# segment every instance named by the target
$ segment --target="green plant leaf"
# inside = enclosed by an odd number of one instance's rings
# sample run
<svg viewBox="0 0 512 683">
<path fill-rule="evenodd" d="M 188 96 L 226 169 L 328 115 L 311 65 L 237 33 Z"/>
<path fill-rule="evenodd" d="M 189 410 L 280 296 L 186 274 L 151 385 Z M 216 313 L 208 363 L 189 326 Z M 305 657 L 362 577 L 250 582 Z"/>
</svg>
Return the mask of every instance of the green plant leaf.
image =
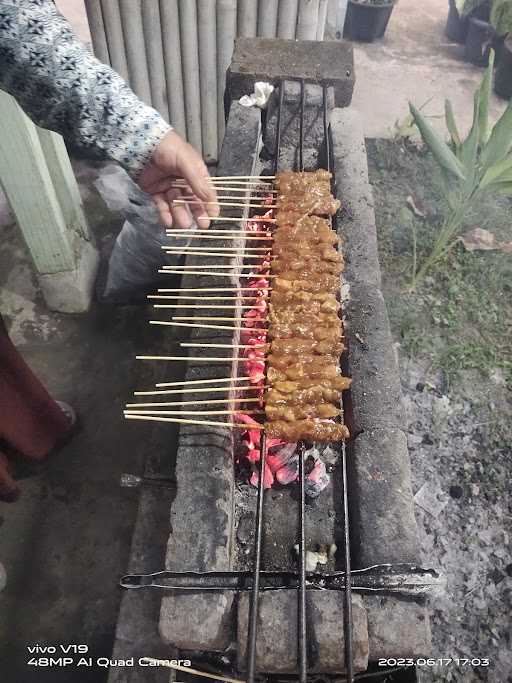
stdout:
<svg viewBox="0 0 512 683">
<path fill-rule="evenodd" d="M 483 189 L 495 183 L 512 180 L 512 156 L 509 156 L 491 167 L 485 172 L 480 185 L 480 189 Z"/>
<path fill-rule="evenodd" d="M 504 196 L 512 196 L 512 178 L 508 182 L 504 182 L 496 183 L 488 188 L 497 194 Z"/>
<path fill-rule="evenodd" d="M 479 143 L 482 147 L 487 143 L 490 135 L 489 122 L 489 104 L 492 91 L 493 75 L 495 56 L 495 51 L 491 49 L 489 57 L 489 63 L 484 76 L 479 92 Z"/>
<path fill-rule="evenodd" d="M 479 88 L 474 95 L 474 102 L 473 123 L 470 132 L 460 148 L 459 158 L 465 169 L 466 178 L 472 182 L 475 176 L 477 168 L 477 159 L 479 135 L 479 117 L 480 95 Z"/>
<path fill-rule="evenodd" d="M 504 36 L 512 32 L 512 4 L 510 0 L 493 0 L 491 4 L 490 23 L 494 28 L 498 36 Z"/>
<path fill-rule="evenodd" d="M 445 112 L 446 124 L 451 137 L 452 142 L 456 149 L 460 146 L 461 140 L 456 123 L 454 116 L 452 105 L 450 100 L 446 98 L 445 103 Z"/>
<path fill-rule="evenodd" d="M 436 132 L 426 118 L 418 110 L 412 103 L 409 103 L 410 109 L 423 140 L 427 144 L 438 163 L 460 179 L 465 180 L 465 176 L 464 167 L 447 145 Z"/>
<path fill-rule="evenodd" d="M 507 108 L 494 127 L 489 138 L 488 142 L 483 149 L 481 155 L 481 161 L 482 169 L 486 170 L 504 159 L 508 154 L 512 146 L 512 99 Z"/>
<path fill-rule="evenodd" d="M 483 4 L 485 0 L 456 0 L 456 5 L 457 9 L 462 16 L 466 16 L 477 7 Z"/>
</svg>

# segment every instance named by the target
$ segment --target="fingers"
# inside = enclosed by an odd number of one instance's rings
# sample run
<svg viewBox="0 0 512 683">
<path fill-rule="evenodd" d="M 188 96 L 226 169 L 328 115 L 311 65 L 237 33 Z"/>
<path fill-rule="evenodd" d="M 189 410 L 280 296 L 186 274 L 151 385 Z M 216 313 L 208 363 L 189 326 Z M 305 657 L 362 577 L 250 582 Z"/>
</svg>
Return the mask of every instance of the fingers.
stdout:
<svg viewBox="0 0 512 683">
<path fill-rule="evenodd" d="M 173 226 L 173 221 L 171 213 L 170 206 L 164 194 L 157 193 L 152 195 L 153 200 L 159 213 L 161 223 L 164 227 L 169 228 Z"/>
<path fill-rule="evenodd" d="M 214 217 L 219 215 L 219 207 L 217 203 L 217 196 L 215 186 L 210 180 L 210 176 L 206 166 L 197 152 L 188 144 L 180 160 L 180 167 L 183 177 L 187 182 L 195 195 L 198 199 L 203 201 L 203 215 L 208 215 Z"/>
<path fill-rule="evenodd" d="M 181 189 L 174 188 L 166 192 L 166 197 L 169 204 L 170 212 L 172 216 L 175 226 L 183 229 L 190 228 L 193 222 L 191 213 L 188 205 L 182 204 L 176 204 L 174 200 L 183 199 L 184 195 Z"/>
</svg>

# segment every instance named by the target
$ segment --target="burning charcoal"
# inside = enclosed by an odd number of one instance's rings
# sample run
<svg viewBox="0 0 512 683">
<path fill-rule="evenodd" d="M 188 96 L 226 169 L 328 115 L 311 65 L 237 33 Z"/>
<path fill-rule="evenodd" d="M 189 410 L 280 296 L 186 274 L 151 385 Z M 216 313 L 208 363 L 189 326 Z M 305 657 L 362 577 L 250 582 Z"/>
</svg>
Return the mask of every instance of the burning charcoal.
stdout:
<svg viewBox="0 0 512 683">
<path fill-rule="evenodd" d="M 288 462 L 276 472 L 275 477 L 278 483 L 282 485 L 286 485 L 296 480 L 298 476 L 299 464 L 299 458 L 297 454 Z"/>
<path fill-rule="evenodd" d="M 267 457 L 267 463 L 274 474 L 280 469 L 284 467 L 294 456 L 296 449 L 296 443 L 289 444 L 285 444 L 280 446 L 270 448 Z"/>
<path fill-rule="evenodd" d="M 323 490 L 327 487 L 330 481 L 330 478 L 326 471 L 326 467 L 322 460 L 318 459 L 313 469 L 307 477 L 305 483 L 305 490 L 306 496 L 313 498 L 318 497 Z"/>
<path fill-rule="evenodd" d="M 267 464 L 265 464 L 264 481 L 264 488 L 267 489 L 271 488 L 274 481 L 274 476 L 271 471 Z M 259 470 L 254 470 L 251 476 L 250 480 L 250 484 L 255 487 L 257 487 L 259 483 Z"/>
</svg>

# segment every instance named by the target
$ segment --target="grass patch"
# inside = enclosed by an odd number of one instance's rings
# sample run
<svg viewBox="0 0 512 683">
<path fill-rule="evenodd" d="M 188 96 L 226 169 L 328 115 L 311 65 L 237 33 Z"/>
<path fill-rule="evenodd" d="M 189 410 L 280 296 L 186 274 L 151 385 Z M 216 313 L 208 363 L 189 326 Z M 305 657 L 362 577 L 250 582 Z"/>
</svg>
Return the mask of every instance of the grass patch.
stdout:
<svg viewBox="0 0 512 683">
<path fill-rule="evenodd" d="M 419 260 L 430 250 L 443 215 L 443 202 L 440 190 L 441 176 L 429 154 L 412 149 L 395 140 L 368 141 L 370 177 L 374 189 L 380 258 L 383 269 L 383 286 L 394 334 L 400 340 L 405 351 L 412 357 L 427 357 L 434 367 L 442 369 L 449 381 L 453 381 L 462 370 L 475 369 L 487 376 L 499 367 L 512 389 L 512 255 L 499 252 L 466 252 L 460 244 L 437 265 L 423 282 L 418 292 L 412 293 L 407 291 L 411 275 L 415 240 Z M 512 203 L 508 199 L 488 199 L 469 220 L 465 229 L 479 227 L 492 231 L 500 241 L 511 241 L 512 235 L 510 218 Z M 421 206 L 427 218 L 416 217 L 405 204 L 409 195 Z"/>
</svg>

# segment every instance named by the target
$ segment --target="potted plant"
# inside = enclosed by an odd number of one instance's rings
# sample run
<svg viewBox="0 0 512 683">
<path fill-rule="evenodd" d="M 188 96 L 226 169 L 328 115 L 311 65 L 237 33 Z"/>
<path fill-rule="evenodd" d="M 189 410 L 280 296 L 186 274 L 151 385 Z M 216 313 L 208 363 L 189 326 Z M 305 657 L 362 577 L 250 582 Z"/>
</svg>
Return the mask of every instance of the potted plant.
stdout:
<svg viewBox="0 0 512 683">
<path fill-rule="evenodd" d="M 393 8 L 397 0 L 349 0 L 347 10 L 347 14 L 345 24 L 345 36 L 351 39 L 366 42 L 372 42 L 376 39 L 383 37 L 385 33 Z"/>
<path fill-rule="evenodd" d="M 475 65 L 487 66 L 491 47 L 496 51 L 499 62 L 505 36 L 512 31 L 512 0 L 454 0 L 456 9 L 460 16 L 462 21 L 466 21 L 465 57 Z"/>
<path fill-rule="evenodd" d="M 512 35 L 510 35 L 504 40 L 501 51 L 501 58 L 495 73 L 494 88 L 495 92 L 501 97 L 508 99 L 512 99 Z"/>
</svg>

